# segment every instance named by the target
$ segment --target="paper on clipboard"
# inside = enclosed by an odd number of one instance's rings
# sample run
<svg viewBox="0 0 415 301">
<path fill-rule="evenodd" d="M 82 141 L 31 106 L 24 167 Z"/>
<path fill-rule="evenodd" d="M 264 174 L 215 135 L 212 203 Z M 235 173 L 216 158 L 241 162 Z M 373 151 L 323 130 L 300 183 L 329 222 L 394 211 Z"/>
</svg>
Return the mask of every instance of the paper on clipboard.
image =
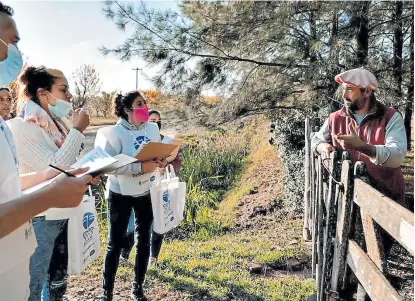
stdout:
<svg viewBox="0 0 415 301">
<path fill-rule="evenodd" d="M 124 154 L 120 154 L 113 157 L 118 160 L 112 164 L 100 170 L 100 172 L 105 174 L 113 171 L 124 166 L 132 163 L 137 162 L 137 159 L 126 155 Z"/>
<path fill-rule="evenodd" d="M 70 167 L 76 169 L 78 168 L 89 167 L 89 170 L 85 173 L 78 176 L 81 176 L 85 174 L 89 174 L 98 173 L 103 169 L 108 166 L 113 164 L 118 161 L 116 158 L 111 156 L 100 147 L 98 146 L 89 152 L 78 161 Z"/>
<path fill-rule="evenodd" d="M 89 174 L 103 173 L 103 174 L 111 172 L 119 168 L 137 161 L 137 159 L 123 154 L 115 155 L 117 156 L 112 157 L 107 153 L 98 147 L 93 150 L 87 154 L 77 162 L 70 167 L 74 169 L 87 166 L 91 168 L 87 172 L 83 174 L 77 175 L 77 177 L 81 177 L 82 175 Z M 23 194 L 29 194 L 34 192 L 46 186 L 54 181 L 56 177 L 22 191 Z"/>
<path fill-rule="evenodd" d="M 152 160 L 158 158 L 167 158 L 178 146 L 179 145 L 172 144 L 168 144 L 152 142 L 149 142 L 141 149 L 136 153 L 135 158 L 139 161 L 143 161 Z"/>
</svg>

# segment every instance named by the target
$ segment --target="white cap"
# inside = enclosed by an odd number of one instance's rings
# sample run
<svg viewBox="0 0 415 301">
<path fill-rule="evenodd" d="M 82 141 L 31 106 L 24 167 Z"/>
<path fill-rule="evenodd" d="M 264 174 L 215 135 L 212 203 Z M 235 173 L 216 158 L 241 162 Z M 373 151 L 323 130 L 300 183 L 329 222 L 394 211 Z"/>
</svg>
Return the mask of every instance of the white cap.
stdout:
<svg viewBox="0 0 415 301">
<path fill-rule="evenodd" d="M 365 69 L 361 68 L 356 68 L 358 69 L 354 69 L 346 71 L 335 76 L 335 81 L 341 84 L 347 84 L 355 86 L 362 88 L 368 88 L 374 91 L 376 90 L 378 86 L 378 82 L 375 76 L 369 71 Z"/>
</svg>

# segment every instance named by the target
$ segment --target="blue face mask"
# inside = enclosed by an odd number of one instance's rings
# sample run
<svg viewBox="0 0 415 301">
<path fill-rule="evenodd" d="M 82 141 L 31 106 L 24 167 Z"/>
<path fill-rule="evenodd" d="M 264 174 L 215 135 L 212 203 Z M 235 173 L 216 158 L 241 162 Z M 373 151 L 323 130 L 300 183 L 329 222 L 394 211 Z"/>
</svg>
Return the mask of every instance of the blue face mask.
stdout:
<svg viewBox="0 0 415 301">
<path fill-rule="evenodd" d="M 56 118 L 60 118 L 67 117 L 72 110 L 72 104 L 62 99 L 56 98 L 49 93 L 51 96 L 55 98 L 56 102 L 55 106 L 54 106 L 49 103 L 48 104 L 48 108 L 51 114 Z"/>
<path fill-rule="evenodd" d="M 0 87 L 3 87 L 14 81 L 18 76 L 22 70 L 23 64 L 22 54 L 16 46 L 12 44 L 7 45 L 4 41 L 0 39 L 0 42 L 4 43 L 8 48 L 8 57 L 4 61 L 0 62 Z"/>
</svg>

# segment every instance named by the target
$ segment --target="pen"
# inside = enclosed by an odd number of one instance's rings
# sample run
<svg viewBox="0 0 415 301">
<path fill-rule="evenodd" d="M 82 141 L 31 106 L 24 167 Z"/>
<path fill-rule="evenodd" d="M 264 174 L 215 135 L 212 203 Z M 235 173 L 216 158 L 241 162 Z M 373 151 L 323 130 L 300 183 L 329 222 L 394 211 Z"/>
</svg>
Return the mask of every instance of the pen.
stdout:
<svg viewBox="0 0 415 301">
<path fill-rule="evenodd" d="M 76 177 L 76 176 L 59 168 L 50 164 L 49 165 L 50 167 L 55 169 L 63 173 L 69 177 Z"/>
</svg>

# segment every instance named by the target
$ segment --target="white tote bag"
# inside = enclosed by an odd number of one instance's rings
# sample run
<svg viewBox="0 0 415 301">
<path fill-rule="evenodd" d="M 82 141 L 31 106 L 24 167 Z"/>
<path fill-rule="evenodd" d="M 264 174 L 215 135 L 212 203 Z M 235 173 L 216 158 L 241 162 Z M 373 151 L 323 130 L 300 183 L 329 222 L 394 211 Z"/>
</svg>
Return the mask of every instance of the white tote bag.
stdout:
<svg viewBox="0 0 415 301">
<path fill-rule="evenodd" d="M 183 215 L 185 200 L 186 183 L 180 182 L 178 177 L 176 177 L 173 167 L 170 165 L 165 171 L 164 179 L 160 174 L 159 169 L 155 173 L 155 179 L 154 184 L 150 189 L 151 199 L 154 218 L 153 228 L 156 233 L 163 234 L 178 226 L 183 219 Z"/>
<path fill-rule="evenodd" d="M 149 191 L 150 187 L 153 185 L 155 178 L 155 174 L 153 173 L 150 174 L 146 173 L 139 173 L 141 174 L 130 175 L 116 175 L 120 186 L 121 194 L 124 195 L 135 196 L 144 194 Z"/>
<path fill-rule="evenodd" d="M 87 266 L 100 256 L 100 244 L 99 227 L 95 207 L 95 196 L 84 196 L 83 200 L 77 208 L 78 210 L 76 214 L 69 219 L 68 230 L 68 275 L 77 275 L 82 273 Z"/>
</svg>

